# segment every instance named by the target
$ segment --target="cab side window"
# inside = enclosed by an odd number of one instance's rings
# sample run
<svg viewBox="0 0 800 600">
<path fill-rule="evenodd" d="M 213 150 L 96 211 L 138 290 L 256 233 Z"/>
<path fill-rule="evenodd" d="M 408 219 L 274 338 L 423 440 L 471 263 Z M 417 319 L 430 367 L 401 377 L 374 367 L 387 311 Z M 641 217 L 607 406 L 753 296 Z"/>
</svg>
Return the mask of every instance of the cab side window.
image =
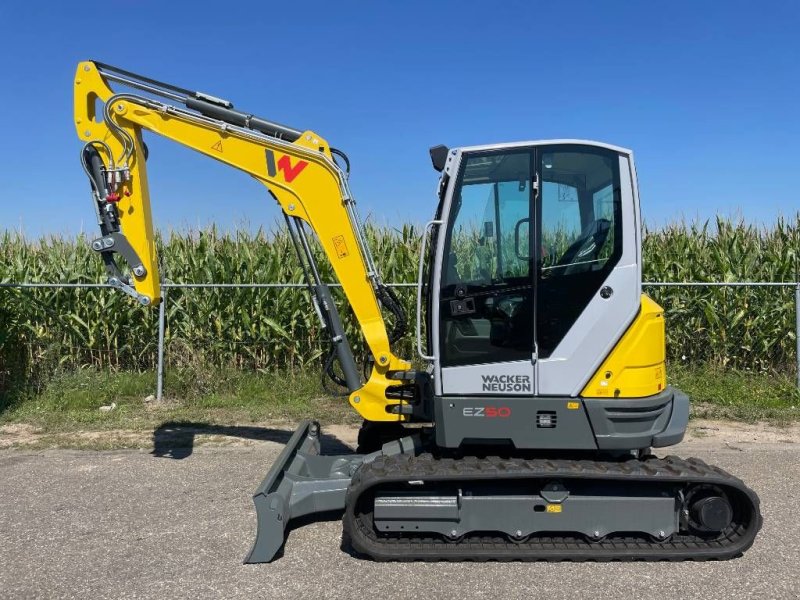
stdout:
<svg viewBox="0 0 800 600">
<path fill-rule="evenodd" d="M 618 154 L 606 149 L 581 146 L 562 146 L 543 149 L 538 165 L 542 180 L 538 209 L 540 228 L 539 232 L 542 255 L 538 265 L 536 330 L 539 357 L 549 357 L 596 293 L 622 254 L 622 235 L 619 160 Z"/>
</svg>

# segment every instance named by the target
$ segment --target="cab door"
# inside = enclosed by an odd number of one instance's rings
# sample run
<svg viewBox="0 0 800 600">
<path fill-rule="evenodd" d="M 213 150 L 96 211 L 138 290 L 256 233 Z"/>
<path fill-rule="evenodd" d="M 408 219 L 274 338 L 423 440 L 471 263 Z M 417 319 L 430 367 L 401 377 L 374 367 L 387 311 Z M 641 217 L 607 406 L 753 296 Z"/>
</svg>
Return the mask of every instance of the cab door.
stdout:
<svg viewBox="0 0 800 600">
<path fill-rule="evenodd" d="M 443 395 L 531 395 L 535 394 L 534 301 L 534 261 L 532 252 L 533 156 L 531 149 L 523 148 L 497 152 L 473 153 L 465 155 L 454 189 L 445 231 L 441 264 L 438 309 L 438 353 Z"/>
</svg>

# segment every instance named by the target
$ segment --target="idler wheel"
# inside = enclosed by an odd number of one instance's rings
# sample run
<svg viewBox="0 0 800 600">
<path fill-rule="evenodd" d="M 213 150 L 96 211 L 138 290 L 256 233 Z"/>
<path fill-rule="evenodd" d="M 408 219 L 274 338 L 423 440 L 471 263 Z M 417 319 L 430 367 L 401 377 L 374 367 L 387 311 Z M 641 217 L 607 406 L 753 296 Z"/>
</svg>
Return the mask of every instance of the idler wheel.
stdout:
<svg viewBox="0 0 800 600">
<path fill-rule="evenodd" d="M 697 529 L 707 532 L 721 532 L 731 525 L 733 517 L 733 510 L 727 498 L 720 496 L 713 495 L 699 499 L 692 504 L 690 511 L 693 523 Z"/>
</svg>

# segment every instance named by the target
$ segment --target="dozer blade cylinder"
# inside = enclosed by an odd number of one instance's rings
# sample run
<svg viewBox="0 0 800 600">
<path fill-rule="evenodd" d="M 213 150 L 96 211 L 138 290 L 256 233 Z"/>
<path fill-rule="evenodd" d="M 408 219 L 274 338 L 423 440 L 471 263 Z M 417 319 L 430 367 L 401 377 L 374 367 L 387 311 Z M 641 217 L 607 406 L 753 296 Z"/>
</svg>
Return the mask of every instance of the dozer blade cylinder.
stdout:
<svg viewBox="0 0 800 600">
<path fill-rule="evenodd" d="M 253 496 L 257 518 L 257 532 L 254 544 L 244 563 L 262 563 L 272 561 L 283 545 L 287 525 L 291 519 L 313 513 L 319 513 L 344 509 L 346 492 L 353 474 L 363 462 L 364 455 L 320 456 L 320 427 L 317 421 L 306 420 L 298 427 L 258 488 Z"/>
</svg>

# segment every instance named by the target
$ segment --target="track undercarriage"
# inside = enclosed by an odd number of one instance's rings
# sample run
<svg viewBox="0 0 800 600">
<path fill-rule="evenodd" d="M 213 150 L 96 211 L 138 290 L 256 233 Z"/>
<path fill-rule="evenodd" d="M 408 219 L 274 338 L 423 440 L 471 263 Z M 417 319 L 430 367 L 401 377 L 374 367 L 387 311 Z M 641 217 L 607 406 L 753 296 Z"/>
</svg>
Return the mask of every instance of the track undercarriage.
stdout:
<svg viewBox="0 0 800 600">
<path fill-rule="evenodd" d="M 350 484 L 344 521 L 345 531 L 355 549 L 376 560 L 704 560 L 733 558 L 749 548 L 759 528 L 758 498 L 736 478 L 699 460 L 673 457 L 614 461 L 486 457 L 440 458 L 426 453 L 415 457 L 404 455 L 382 457 L 361 467 Z"/>
<path fill-rule="evenodd" d="M 426 442 L 424 434 L 386 444 L 381 451 L 366 455 L 319 456 L 319 425 L 308 421 L 299 428 L 255 496 L 259 525 L 256 543 L 246 562 L 269 562 L 283 543 L 284 529 L 290 519 L 313 512 L 344 509 L 344 536 L 355 551 L 376 560 L 408 561 L 467 560 L 582 561 L 639 560 L 716 560 L 734 558 L 750 547 L 761 525 L 758 497 L 737 478 L 698 459 L 623 455 L 546 458 L 529 454 L 498 456 L 443 451 Z"/>
</svg>

